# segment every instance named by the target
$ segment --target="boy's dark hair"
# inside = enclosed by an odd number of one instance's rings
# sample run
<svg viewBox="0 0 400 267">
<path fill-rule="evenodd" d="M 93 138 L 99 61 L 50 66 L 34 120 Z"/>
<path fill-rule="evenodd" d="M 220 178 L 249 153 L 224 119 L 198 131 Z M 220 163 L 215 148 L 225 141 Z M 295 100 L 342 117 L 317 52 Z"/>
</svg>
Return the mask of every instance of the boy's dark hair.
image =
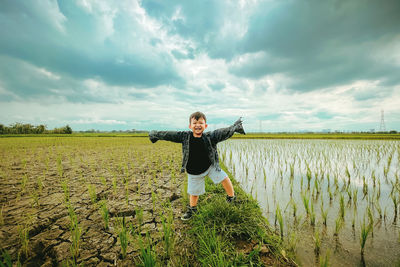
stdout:
<svg viewBox="0 0 400 267">
<path fill-rule="evenodd" d="M 191 123 L 191 119 L 193 118 L 197 120 L 200 120 L 198 119 L 203 118 L 205 121 L 206 123 L 207 120 L 205 115 L 201 112 L 197 111 L 197 112 L 192 113 L 189 118 L 189 123 Z"/>
</svg>

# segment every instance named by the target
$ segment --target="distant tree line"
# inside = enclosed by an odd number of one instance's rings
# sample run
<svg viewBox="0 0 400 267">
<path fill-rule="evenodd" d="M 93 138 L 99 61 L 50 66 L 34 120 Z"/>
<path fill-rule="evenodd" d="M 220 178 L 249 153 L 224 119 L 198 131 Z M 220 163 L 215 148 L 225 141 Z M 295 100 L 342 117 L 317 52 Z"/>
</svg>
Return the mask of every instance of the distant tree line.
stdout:
<svg viewBox="0 0 400 267">
<path fill-rule="evenodd" d="M 73 131 L 69 125 L 59 128 L 55 128 L 52 130 L 48 130 L 45 125 L 37 125 L 37 126 L 30 124 L 19 123 L 15 123 L 8 126 L 6 126 L 2 124 L 0 124 L 0 134 L 72 134 Z"/>
</svg>

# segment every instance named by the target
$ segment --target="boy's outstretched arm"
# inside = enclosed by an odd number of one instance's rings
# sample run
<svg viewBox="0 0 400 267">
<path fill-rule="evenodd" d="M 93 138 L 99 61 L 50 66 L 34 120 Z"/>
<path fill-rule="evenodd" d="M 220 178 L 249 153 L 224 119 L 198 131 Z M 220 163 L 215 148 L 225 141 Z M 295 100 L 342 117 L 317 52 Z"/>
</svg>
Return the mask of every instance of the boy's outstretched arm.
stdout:
<svg viewBox="0 0 400 267">
<path fill-rule="evenodd" d="M 223 141 L 229 138 L 236 132 L 241 134 L 245 134 L 245 132 L 242 123 L 242 117 L 240 117 L 232 126 L 215 130 L 210 133 L 210 136 L 213 142 L 216 143 Z"/>
<path fill-rule="evenodd" d="M 154 130 L 149 132 L 149 138 L 152 143 L 154 143 L 158 141 L 159 140 L 163 140 L 170 141 L 178 143 L 182 143 L 183 137 L 185 132 L 183 131 L 154 131 Z"/>
</svg>

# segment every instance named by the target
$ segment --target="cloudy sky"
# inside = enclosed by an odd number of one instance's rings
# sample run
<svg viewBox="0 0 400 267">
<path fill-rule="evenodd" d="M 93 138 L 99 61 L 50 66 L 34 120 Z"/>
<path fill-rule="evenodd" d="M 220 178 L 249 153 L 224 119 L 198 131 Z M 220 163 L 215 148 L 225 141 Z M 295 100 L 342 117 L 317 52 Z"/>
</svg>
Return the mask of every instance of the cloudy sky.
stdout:
<svg viewBox="0 0 400 267">
<path fill-rule="evenodd" d="M 400 131 L 400 0 L 339 0 L 213 1 L 134 1 L 67 0 L 51 1 L 0 0 L 0 123 L 7 125 L 17 122 L 46 125 L 51 128 L 69 125 L 75 130 L 97 129 L 102 130 L 150 129 L 181 130 L 188 129 L 188 116 L 199 109 L 207 115 L 209 129 L 228 126 L 242 115 L 246 131 L 254 131 L 343 130 L 360 130 L 379 129 L 383 108 L 386 128 Z"/>
</svg>

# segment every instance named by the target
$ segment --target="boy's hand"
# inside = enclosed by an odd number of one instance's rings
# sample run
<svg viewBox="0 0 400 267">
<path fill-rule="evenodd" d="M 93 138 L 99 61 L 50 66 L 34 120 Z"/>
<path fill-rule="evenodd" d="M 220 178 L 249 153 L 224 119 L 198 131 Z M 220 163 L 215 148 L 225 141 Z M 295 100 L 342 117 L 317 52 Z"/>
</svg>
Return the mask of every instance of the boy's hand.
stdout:
<svg viewBox="0 0 400 267">
<path fill-rule="evenodd" d="M 152 143 L 154 143 L 158 141 L 158 139 L 159 138 L 155 137 L 155 131 L 153 130 L 154 131 L 150 131 L 149 134 L 149 138 Z"/>
<path fill-rule="evenodd" d="M 241 134 L 245 134 L 245 133 L 242 123 L 242 117 L 241 117 L 234 123 L 234 127 L 235 125 L 236 127 L 235 131 Z"/>
</svg>

